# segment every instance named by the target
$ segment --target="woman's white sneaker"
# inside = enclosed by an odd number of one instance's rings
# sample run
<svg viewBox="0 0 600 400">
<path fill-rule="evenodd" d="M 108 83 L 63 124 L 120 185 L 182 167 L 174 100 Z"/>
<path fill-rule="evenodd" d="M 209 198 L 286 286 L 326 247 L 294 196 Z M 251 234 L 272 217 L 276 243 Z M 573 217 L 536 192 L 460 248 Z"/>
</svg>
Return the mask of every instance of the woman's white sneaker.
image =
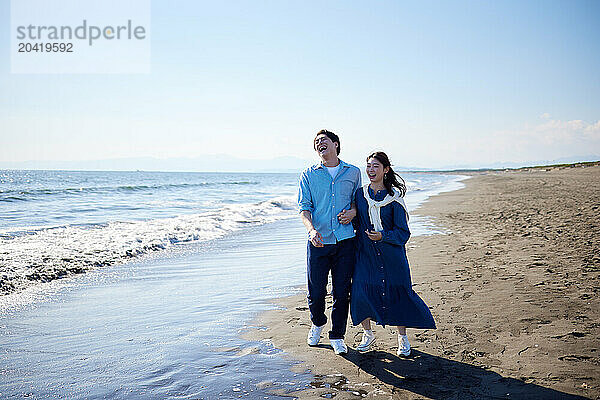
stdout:
<svg viewBox="0 0 600 400">
<path fill-rule="evenodd" d="M 312 324 L 307 337 L 307 344 L 310 346 L 315 346 L 319 343 L 322 330 L 325 325 L 319 326 Z"/>
<path fill-rule="evenodd" d="M 397 355 L 399 356 L 406 357 L 410 356 L 411 352 L 411 348 L 410 344 L 406 335 L 400 335 L 399 333 L 398 338 L 398 346 Z"/>
<path fill-rule="evenodd" d="M 330 339 L 330 343 L 336 355 L 345 354 L 347 353 L 347 348 L 345 344 L 343 339 Z"/>
<path fill-rule="evenodd" d="M 360 343 L 356 348 L 356 350 L 362 352 L 366 352 L 370 350 L 371 345 L 375 342 L 376 338 L 372 330 L 366 330 L 364 331 L 363 332 L 362 339 Z"/>
</svg>

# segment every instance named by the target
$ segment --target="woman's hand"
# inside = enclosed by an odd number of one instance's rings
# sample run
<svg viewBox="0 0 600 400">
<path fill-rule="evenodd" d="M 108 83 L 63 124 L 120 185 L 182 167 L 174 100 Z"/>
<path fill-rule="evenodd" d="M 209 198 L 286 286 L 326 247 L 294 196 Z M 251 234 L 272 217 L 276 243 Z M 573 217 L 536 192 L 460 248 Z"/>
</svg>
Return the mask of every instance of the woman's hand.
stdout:
<svg viewBox="0 0 600 400">
<path fill-rule="evenodd" d="M 365 232 L 368 237 L 373 241 L 378 241 L 382 239 L 382 233 L 377 231 L 373 231 L 367 230 Z"/>
<path fill-rule="evenodd" d="M 349 224 L 356 215 L 357 213 L 355 208 L 352 208 L 348 210 L 343 210 L 337 215 L 338 219 L 341 224 Z"/>
<path fill-rule="evenodd" d="M 323 240 L 321 235 L 317 230 L 313 228 L 309 233 L 309 238 L 311 243 L 316 247 L 323 247 Z"/>
</svg>

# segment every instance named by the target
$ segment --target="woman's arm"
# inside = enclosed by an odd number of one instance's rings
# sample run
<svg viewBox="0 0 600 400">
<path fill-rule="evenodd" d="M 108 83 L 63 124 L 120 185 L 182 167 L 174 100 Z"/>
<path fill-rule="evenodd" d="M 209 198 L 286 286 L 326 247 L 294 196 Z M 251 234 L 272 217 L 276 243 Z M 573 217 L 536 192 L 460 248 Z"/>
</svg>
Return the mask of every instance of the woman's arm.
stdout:
<svg viewBox="0 0 600 400">
<path fill-rule="evenodd" d="M 359 207 L 357 207 L 359 195 L 359 191 L 357 190 L 354 194 L 353 196 L 352 205 L 355 211 L 354 218 L 352 218 L 351 222 L 353 226 L 353 227 L 357 234 L 360 232 L 358 231 L 359 227 L 358 208 Z"/>
<path fill-rule="evenodd" d="M 393 218 L 394 225 L 392 229 L 388 230 L 384 230 L 382 233 L 382 241 L 386 243 L 397 245 L 405 245 L 410 237 L 410 233 L 407 221 L 406 214 L 404 207 L 395 201 L 391 203 L 392 208 Z"/>
<path fill-rule="evenodd" d="M 337 216 L 340 223 L 346 225 L 353 221 L 353 220 L 356 216 L 357 212 L 356 207 L 354 203 L 352 203 L 350 209 L 346 210 L 342 210 Z"/>
</svg>

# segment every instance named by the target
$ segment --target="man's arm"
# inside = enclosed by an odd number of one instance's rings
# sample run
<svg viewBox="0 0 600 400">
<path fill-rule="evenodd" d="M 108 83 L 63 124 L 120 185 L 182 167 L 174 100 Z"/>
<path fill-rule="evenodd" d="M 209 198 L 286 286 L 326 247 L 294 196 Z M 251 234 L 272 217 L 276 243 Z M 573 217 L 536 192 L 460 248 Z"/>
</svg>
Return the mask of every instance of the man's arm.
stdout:
<svg viewBox="0 0 600 400">
<path fill-rule="evenodd" d="M 314 247 L 323 247 L 323 240 L 321 235 L 314 227 L 312 220 L 312 212 L 314 208 L 307 174 L 303 172 L 300 178 L 299 186 L 298 203 L 300 211 L 300 217 L 309 234 L 309 239 Z"/>
<path fill-rule="evenodd" d="M 343 224 L 349 224 L 356 217 L 357 213 L 356 205 L 355 204 L 356 192 L 361 186 L 361 180 L 360 171 L 357 171 L 357 176 L 354 183 L 352 197 L 352 201 L 350 209 L 346 210 L 342 210 L 337 216 L 340 223 Z"/>
<path fill-rule="evenodd" d="M 312 221 L 312 215 L 310 211 L 306 210 L 301 210 L 300 215 L 301 219 L 309 234 L 309 238 L 314 247 L 323 247 L 323 240 L 321 235 L 314 227 Z"/>
</svg>

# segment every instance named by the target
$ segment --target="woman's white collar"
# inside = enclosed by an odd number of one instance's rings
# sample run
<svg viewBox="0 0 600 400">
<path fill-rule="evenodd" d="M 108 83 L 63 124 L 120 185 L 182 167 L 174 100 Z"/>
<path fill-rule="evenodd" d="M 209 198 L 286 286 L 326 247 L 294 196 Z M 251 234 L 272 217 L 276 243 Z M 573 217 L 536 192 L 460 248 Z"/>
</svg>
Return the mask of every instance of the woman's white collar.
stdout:
<svg viewBox="0 0 600 400">
<path fill-rule="evenodd" d="M 408 225 L 409 215 L 408 210 L 404 201 L 399 191 L 392 187 L 393 195 L 391 195 L 388 193 L 384 199 L 380 201 L 375 201 L 370 197 L 368 192 L 369 184 L 363 185 L 363 194 L 368 204 L 368 212 L 370 221 L 376 231 L 383 231 L 381 220 L 380 211 L 381 207 L 385 206 L 395 201 L 397 202 L 404 208 L 407 222 Z"/>
</svg>

